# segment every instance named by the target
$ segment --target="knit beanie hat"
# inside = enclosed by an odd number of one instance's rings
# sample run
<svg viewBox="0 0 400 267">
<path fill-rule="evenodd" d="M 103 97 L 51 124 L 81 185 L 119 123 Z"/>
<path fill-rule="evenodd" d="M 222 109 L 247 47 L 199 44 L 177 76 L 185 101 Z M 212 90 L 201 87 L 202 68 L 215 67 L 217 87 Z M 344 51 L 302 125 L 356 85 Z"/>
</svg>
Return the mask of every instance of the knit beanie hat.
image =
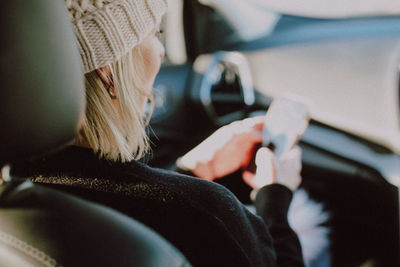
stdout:
<svg viewBox="0 0 400 267">
<path fill-rule="evenodd" d="M 85 73 L 114 62 L 130 51 L 154 29 L 160 21 L 167 7 L 167 0 L 64 0 L 69 11 L 74 27 L 83 64 L 83 68 Z"/>
</svg>

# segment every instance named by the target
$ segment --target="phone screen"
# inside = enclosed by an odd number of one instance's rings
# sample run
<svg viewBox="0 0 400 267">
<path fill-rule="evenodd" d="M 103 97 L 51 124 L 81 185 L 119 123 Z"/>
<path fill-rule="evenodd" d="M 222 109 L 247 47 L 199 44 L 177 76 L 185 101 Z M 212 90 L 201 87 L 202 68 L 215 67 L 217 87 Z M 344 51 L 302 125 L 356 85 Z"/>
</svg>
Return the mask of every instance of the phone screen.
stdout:
<svg viewBox="0 0 400 267">
<path fill-rule="evenodd" d="M 307 104 L 301 100 L 296 98 L 286 96 L 274 100 L 269 108 L 265 118 L 263 133 L 263 146 L 271 147 L 277 159 L 280 160 L 284 153 L 288 151 L 295 146 L 308 125 L 309 119 L 309 112 Z"/>
</svg>

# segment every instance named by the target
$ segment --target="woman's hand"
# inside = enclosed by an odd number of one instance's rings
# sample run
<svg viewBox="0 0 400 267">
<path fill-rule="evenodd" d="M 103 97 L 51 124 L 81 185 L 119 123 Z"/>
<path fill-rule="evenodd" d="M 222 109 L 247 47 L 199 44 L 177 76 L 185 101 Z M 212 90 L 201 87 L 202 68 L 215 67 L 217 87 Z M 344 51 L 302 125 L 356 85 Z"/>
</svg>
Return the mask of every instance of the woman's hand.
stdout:
<svg viewBox="0 0 400 267">
<path fill-rule="evenodd" d="M 190 171 L 195 175 L 200 178 L 212 181 L 213 180 L 227 175 L 247 166 L 252 158 L 253 148 L 258 144 L 262 142 L 262 135 L 261 131 L 263 126 L 264 116 L 260 116 L 234 122 L 228 125 L 222 127 L 201 143 L 182 157 L 178 162 L 178 166 L 186 169 Z"/>
<path fill-rule="evenodd" d="M 262 147 L 257 151 L 256 158 L 256 174 L 249 171 L 243 171 L 243 179 L 248 185 L 257 190 L 266 185 L 275 183 L 284 185 L 294 192 L 299 186 L 302 180 L 300 174 L 302 166 L 301 163 L 301 148 L 296 147 L 285 154 L 279 162 L 275 159 L 274 155 L 268 148 Z"/>
</svg>

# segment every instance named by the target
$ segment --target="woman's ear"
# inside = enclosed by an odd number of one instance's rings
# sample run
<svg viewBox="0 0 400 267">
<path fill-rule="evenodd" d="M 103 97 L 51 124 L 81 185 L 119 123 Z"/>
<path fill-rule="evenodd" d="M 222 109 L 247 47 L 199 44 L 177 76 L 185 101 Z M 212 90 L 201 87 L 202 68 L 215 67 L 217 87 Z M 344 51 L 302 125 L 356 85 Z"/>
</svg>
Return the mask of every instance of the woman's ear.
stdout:
<svg viewBox="0 0 400 267">
<path fill-rule="evenodd" d="M 96 72 L 104 84 L 109 86 L 113 84 L 111 71 L 110 70 L 108 66 L 106 66 L 96 69 Z"/>
<path fill-rule="evenodd" d="M 98 76 L 99 76 L 103 83 L 106 87 L 109 94 L 112 99 L 116 99 L 117 97 L 116 91 L 114 87 L 114 84 L 111 72 L 108 66 L 106 66 L 96 69 L 96 72 Z"/>
</svg>

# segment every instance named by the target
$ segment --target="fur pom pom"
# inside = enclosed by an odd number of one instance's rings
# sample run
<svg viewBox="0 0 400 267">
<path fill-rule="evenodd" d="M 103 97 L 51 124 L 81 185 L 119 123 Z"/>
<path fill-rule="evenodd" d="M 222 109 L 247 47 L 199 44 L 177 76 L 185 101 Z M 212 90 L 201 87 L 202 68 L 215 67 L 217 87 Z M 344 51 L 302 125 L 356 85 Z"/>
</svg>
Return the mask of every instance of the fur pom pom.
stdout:
<svg viewBox="0 0 400 267">
<path fill-rule="evenodd" d="M 329 228 L 321 225 L 327 222 L 329 218 L 329 213 L 324 211 L 322 205 L 310 199 L 308 194 L 304 189 L 300 189 L 294 192 L 292 201 L 288 213 L 288 220 L 291 227 L 298 235 L 302 248 L 303 256 L 306 266 L 310 266 L 311 262 L 320 255 L 327 252 L 329 248 Z"/>
</svg>

